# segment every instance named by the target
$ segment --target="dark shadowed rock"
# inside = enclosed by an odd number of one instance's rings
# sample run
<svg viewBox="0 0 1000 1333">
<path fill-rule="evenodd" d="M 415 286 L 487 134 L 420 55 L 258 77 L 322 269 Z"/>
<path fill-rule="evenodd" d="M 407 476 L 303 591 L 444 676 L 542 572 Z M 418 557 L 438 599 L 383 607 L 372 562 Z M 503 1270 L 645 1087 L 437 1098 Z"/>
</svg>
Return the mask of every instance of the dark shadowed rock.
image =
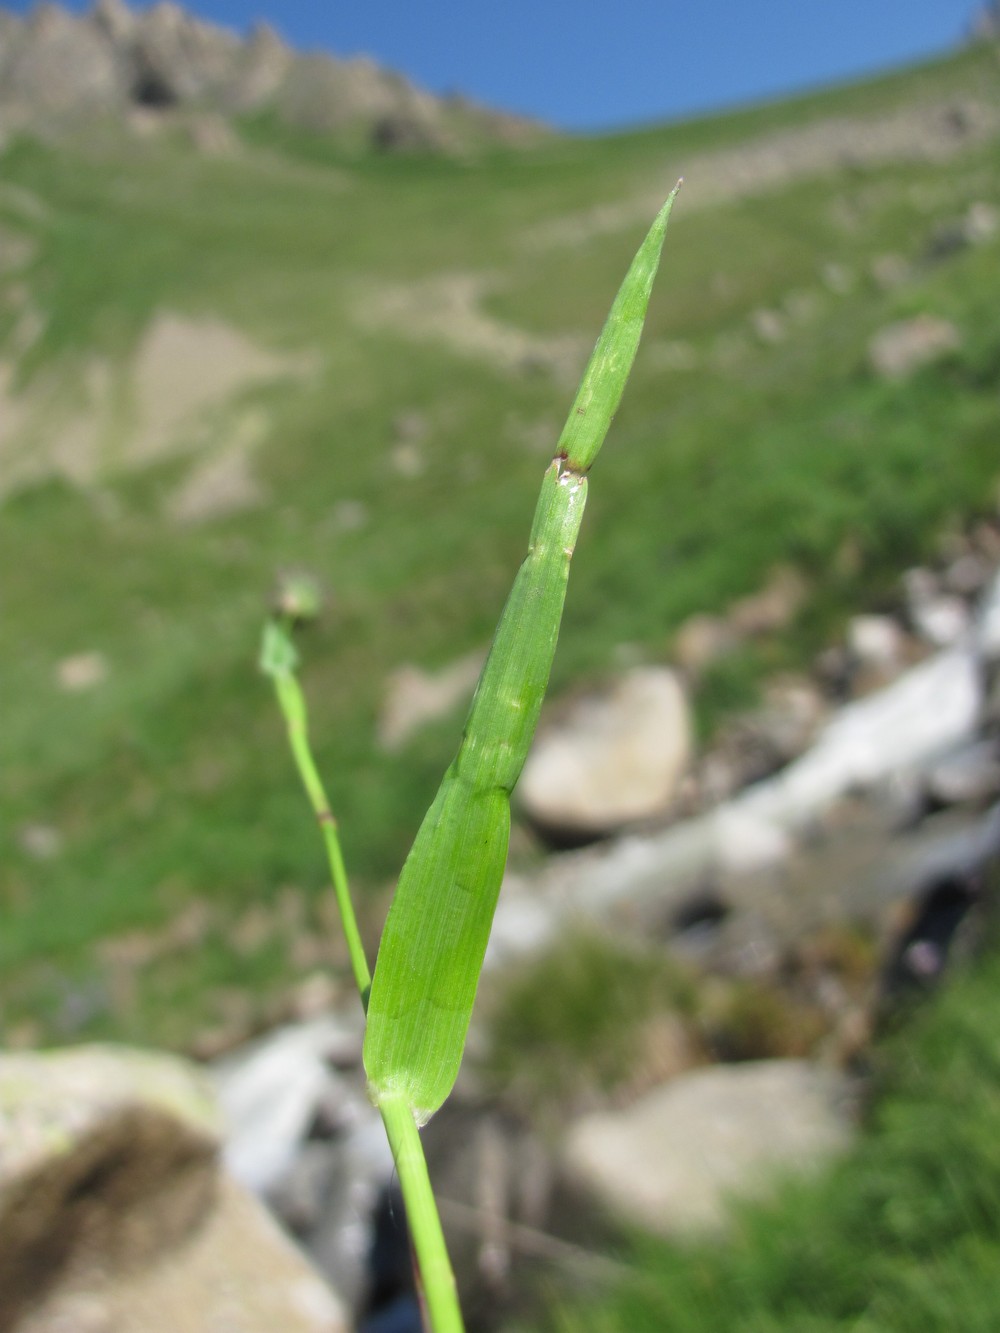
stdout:
<svg viewBox="0 0 1000 1333">
<path fill-rule="evenodd" d="M 189 17 L 181 7 L 168 0 L 162 0 L 138 18 L 133 39 L 132 56 L 135 100 L 152 105 L 171 105 L 184 102 L 208 101 L 219 95 L 227 84 L 241 44 L 234 34 Z"/>
</svg>

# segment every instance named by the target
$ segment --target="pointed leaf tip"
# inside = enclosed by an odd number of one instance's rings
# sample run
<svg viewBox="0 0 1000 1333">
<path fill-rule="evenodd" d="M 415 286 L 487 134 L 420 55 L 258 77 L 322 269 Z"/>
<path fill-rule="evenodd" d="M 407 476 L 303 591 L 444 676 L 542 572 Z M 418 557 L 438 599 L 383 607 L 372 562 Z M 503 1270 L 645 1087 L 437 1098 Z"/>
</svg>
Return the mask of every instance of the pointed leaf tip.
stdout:
<svg viewBox="0 0 1000 1333">
<path fill-rule="evenodd" d="M 616 297 L 583 376 L 579 390 L 560 438 L 557 452 L 566 459 L 568 468 L 586 473 L 597 456 L 618 406 L 636 354 L 664 241 L 667 223 L 679 186 L 678 182 L 658 212 L 635 256 Z"/>
</svg>

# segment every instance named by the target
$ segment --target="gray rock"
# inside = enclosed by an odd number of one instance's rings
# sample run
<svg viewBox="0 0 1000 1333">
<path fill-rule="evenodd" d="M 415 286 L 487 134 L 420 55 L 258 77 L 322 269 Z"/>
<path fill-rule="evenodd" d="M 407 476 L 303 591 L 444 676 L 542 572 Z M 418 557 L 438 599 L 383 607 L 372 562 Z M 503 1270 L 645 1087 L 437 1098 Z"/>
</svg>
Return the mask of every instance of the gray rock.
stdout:
<svg viewBox="0 0 1000 1333">
<path fill-rule="evenodd" d="M 91 12 L 91 23 L 97 30 L 102 31 L 112 42 L 123 43 L 131 39 L 135 31 L 137 18 L 122 0 L 96 0 Z"/>
<path fill-rule="evenodd" d="M 277 33 L 266 23 L 258 22 L 253 28 L 247 41 L 230 71 L 222 96 L 224 109 L 245 113 L 274 100 L 292 70 L 295 58 L 294 54 Z"/>
<path fill-rule="evenodd" d="M 278 1328 L 294 1333 L 338 1333 L 346 1327 L 339 1302 L 252 1199 L 220 1172 L 217 1155 L 221 1125 L 209 1082 L 193 1067 L 173 1057 L 112 1047 L 84 1047 L 72 1051 L 0 1056 L 0 1285 L 4 1298 L 0 1324 L 13 1333 L 53 1333 L 67 1329 L 109 1333 L 215 1333 L 224 1327 L 236 1333 L 260 1333 Z"/>
<path fill-rule="evenodd" d="M 230 80 L 231 72 L 241 46 L 240 39 L 232 33 L 188 16 L 182 8 L 170 0 L 161 0 L 139 16 L 134 31 L 131 54 L 136 76 L 137 100 L 155 105 L 171 105 L 175 103 L 206 101 L 218 96 Z"/>
<path fill-rule="evenodd" d="M 993 205 L 979 201 L 973 203 L 961 217 L 942 223 L 933 230 L 927 242 L 926 251 L 927 258 L 933 261 L 943 260 L 971 246 L 982 244 L 993 239 L 1000 227 L 1000 215 Z"/>
<path fill-rule="evenodd" d="M 154 1262 L 109 1269 L 105 1253 L 91 1265 L 72 1269 L 44 1299 L 30 1307 L 10 1333 L 184 1333 L 294 1333 L 347 1333 L 350 1325 L 342 1302 L 303 1257 L 258 1201 L 224 1176 L 219 1181 L 210 1209 L 192 1221 L 188 1236 L 174 1247 L 157 1253 Z M 158 1198 L 150 1201 L 150 1210 L 160 1207 Z"/>
<path fill-rule="evenodd" d="M 762 1195 L 775 1179 L 813 1170 L 850 1146 L 853 1131 L 852 1088 L 846 1077 L 801 1061 L 775 1060 L 696 1070 L 652 1091 L 625 1110 L 588 1115 L 569 1127 L 563 1161 L 569 1179 L 591 1191 L 602 1203 L 624 1219 L 662 1234 L 676 1236 L 718 1228 L 725 1223 L 729 1199 Z"/>
<path fill-rule="evenodd" d="M 786 322 L 781 313 L 770 308 L 757 308 L 751 314 L 751 323 L 758 338 L 765 343 L 777 343 L 783 341 L 787 334 Z"/>
<path fill-rule="evenodd" d="M 918 369 L 940 360 L 955 351 L 961 345 L 961 337 L 957 328 L 949 321 L 926 313 L 885 326 L 876 333 L 869 344 L 869 363 L 879 377 L 889 380 L 902 380 Z"/>
<path fill-rule="evenodd" d="M 121 103 L 123 87 L 121 63 L 113 46 L 99 29 L 85 21 L 79 21 L 56 5 L 43 5 L 36 9 L 27 23 L 12 35 L 3 64 L 0 101 L 31 107 L 41 118 L 101 110 Z"/>
<path fill-rule="evenodd" d="M 374 1210 L 379 1195 L 391 1179 L 395 1167 L 379 1115 L 366 1096 L 360 1067 L 362 1031 L 360 1006 L 356 1021 L 341 1015 L 283 1028 L 214 1065 L 212 1073 L 226 1121 L 224 1160 L 236 1179 L 261 1197 L 299 1239 L 309 1255 L 353 1308 L 364 1298 Z"/>
<path fill-rule="evenodd" d="M 518 799 L 531 820 L 545 830 L 562 837 L 597 837 L 641 819 L 663 814 L 668 811 L 692 756 L 692 731 L 688 704 L 676 674 L 665 668 L 637 668 L 622 675 L 607 692 L 584 699 L 570 710 L 560 725 L 542 729 L 525 766 L 518 788 Z"/>
<path fill-rule="evenodd" d="M 26 21 L 0 12 L 0 104 L 6 120 L 25 128 L 55 129 L 117 114 L 136 132 L 148 132 L 171 109 L 227 114 L 268 107 L 284 120 L 322 132 L 347 129 L 354 143 L 374 142 L 383 148 L 447 150 L 467 143 L 515 142 L 537 136 L 539 127 L 517 117 L 500 115 L 454 98 L 437 98 L 366 59 L 339 60 L 327 55 L 298 56 L 267 26 L 259 23 L 246 38 L 193 17 L 171 0 L 133 11 L 121 0 L 98 0 L 91 13 L 79 18 L 55 4 L 41 4 Z M 147 109 L 151 119 L 135 118 L 136 109 Z"/>
<path fill-rule="evenodd" d="M 878 255 L 871 262 L 869 271 L 875 284 L 884 290 L 890 290 L 906 283 L 912 276 L 912 267 L 901 255 L 893 253 Z"/>
<path fill-rule="evenodd" d="M 994 799 L 1000 792 L 1000 758 L 995 741 L 977 741 L 945 756 L 926 770 L 924 780 L 928 795 L 940 805 L 981 804 Z"/>
<path fill-rule="evenodd" d="M 347 1127 L 371 1109 L 355 1087 L 338 1074 L 337 1066 L 360 1063 L 361 1025 L 350 1026 L 341 1017 L 332 1017 L 281 1029 L 213 1065 L 212 1078 L 226 1124 L 225 1162 L 236 1178 L 254 1192 L 265 1194 L 278 1186 L 319 1116 L 330 1130 Z"/>
</svg>

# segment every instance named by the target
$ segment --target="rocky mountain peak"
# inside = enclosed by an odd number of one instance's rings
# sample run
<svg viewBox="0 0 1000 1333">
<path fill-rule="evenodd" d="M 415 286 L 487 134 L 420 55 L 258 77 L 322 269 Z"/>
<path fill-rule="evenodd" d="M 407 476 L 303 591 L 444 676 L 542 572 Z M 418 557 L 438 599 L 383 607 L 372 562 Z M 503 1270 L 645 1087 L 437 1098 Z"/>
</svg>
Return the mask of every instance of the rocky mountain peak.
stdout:
<svg viewBox="0 0 1000 1333">
<path fill-rule="evenodd" d="M 124 0 L 96 0 L 91 9 L 79 18 L 56 3 L 41 3 L 24 19 L 0 8 L 0 129 L 51 132 L 97 118 L 126 118 L 131 107 L 164 113 L 192 110 L 228 115 L 272 111 L 283 122 L 378 148 L 447 151 L 481 143 L 515 143 L 538 136 L 539 125 L 460 100 L 435 97 L 369 59 L 342 59 L 330 54 L 297 54 L 267 23 L 258 23 L 245 36 L 199 19 L 171 0 L 162 0 L 146 10 L 132 10 Z"/>
</svg>

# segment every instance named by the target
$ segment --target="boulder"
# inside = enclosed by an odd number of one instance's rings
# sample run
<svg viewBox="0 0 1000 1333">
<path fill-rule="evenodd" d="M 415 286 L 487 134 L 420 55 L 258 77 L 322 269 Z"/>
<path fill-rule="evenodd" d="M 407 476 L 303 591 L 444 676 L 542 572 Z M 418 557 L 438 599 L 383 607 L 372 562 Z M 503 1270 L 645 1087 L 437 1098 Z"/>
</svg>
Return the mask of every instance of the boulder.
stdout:
<svg viewBox="0 0 1000 1333">
<path fill-rule="evenodd" d="M 662 1234 L 674 1236 L 718 1228 L 725 1223 L 729 1199 L 761 1195 L 776 1179 L 816 1168 L 850 1145 L 853 1125 L 852 1086 L 845 1076 L 800 1060 L 771 1060 L 694 1070 L 650 1092 L 624 1110 L 586 1115 L 569 1128 L 563 1163 L 571 1182 L 586 1188 L 619 1217 Z"/>
<path fill-rule="evenodd" d="M 340 1304 L 256 1202 L 220 1170 L 218 1156 L 220 1124 L 210 1086 L 196 1068 L 173 1057 L 113 1047 L 85 1047 L 65 1052 L 6 1054 L 0 1057 L 0 1325 L 4 1333 L 172 1333 L 263 1332 L 279 1328 L 290 1333 L 338 1333 L 346 1327 Z"/>
<path fill-rule="evenodd" d="M 519 800 L 528 817 L 542 830 L 560 839 L 584 841 L 606 835 L 629 824 L 668 813 L 692 756 L 692 728 L 688 703 L 676 673 L 667 668 L 636 668 L 620 676 L 609 689 L 582 699 L 566 713 L 559 724 L 543 728 L 525 766 L 518 789 Z"/>
</svg>

